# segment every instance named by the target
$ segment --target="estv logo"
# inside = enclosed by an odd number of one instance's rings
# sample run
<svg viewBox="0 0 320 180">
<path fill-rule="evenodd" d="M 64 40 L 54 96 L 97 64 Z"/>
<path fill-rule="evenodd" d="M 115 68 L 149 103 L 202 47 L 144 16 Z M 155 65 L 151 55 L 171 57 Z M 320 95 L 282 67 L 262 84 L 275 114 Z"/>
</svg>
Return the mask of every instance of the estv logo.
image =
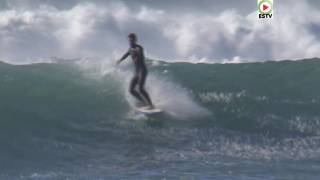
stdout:
<svg viewBox="0 0 320 180">
<path fill-rule="evenodd" d="M 273 14 L 272 15 L 273 11 L 273 0 L 258 0 L 258 12 L 259 18 L 272 18 Z"/>
</svg>

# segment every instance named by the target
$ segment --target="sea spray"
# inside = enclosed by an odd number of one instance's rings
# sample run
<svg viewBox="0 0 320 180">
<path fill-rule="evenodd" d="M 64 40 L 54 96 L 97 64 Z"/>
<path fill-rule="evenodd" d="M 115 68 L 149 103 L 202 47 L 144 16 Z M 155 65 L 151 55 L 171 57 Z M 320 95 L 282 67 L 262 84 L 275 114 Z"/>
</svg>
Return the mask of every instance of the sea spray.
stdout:
<svg viewBox="0 0 320 180">
<path fill-rule="evenodd" d="M 181 120 L 193 119 L 198 118 L 202 118 L 210 115 L 210 112 L 205 108 L 198 104 L 193 98 L 186 88 L 181 87 L 178 82 L 174 82 L 167 77 L 166 74 L 162 74 L 149 70 L 146 84 L 146 88 L 150 95 L 153 101 L 156 106 L 162 109 L 167 113 Z M 120 66 L 116 66 L 115 61 L 107 59 L 97 60 L 91 60 L 93 61 L 87 59 L 78 61 L 77 64 L 87 73 L 93 77 L 101 77 L 110 76 L 114 78 L 118 81 L 120 90 L 126 98 L 130 106 L 133 108 L 135 107 L 135 100 L 130 94 L 127 90 L 131 80 L 133 73 L 132 68 L 130 63 L 126 63 Z M 152 61 L 154 67 L 158 65 L 157 61 Z"/>
</svg>

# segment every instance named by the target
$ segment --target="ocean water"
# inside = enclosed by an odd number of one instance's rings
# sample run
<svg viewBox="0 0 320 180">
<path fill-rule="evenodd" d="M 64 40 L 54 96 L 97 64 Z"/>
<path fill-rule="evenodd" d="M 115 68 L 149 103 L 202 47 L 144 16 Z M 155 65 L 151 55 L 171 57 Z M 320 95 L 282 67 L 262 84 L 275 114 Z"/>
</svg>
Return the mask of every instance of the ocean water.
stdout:
<svg viewBox="0 0 320 180">
<path fill-rule="evenodd" d="M 147 88 L 157 106 L 165 110 L 165 113 L 146 115 L 135 112 L 133 108 L 134 101 L 127 92 L 128 83 L 132 75 L 130 63 L 115 68 L 110 61 L 98 61 L 86 60 L 20 65 L 0 63 L 0 180 L 46 180 L 67 179 L 71 180 L 132 179 L 181 179 L 258 180 L 262 179 L 271 180 L 283 179 L 288 180 L 320 180 L 320 59 L 308 59 L 308 60 L 256 63 L 232 64 L 207 64 L 167 63 L 159 61 L 148 61 L 149 73 Z"/>
</svg>

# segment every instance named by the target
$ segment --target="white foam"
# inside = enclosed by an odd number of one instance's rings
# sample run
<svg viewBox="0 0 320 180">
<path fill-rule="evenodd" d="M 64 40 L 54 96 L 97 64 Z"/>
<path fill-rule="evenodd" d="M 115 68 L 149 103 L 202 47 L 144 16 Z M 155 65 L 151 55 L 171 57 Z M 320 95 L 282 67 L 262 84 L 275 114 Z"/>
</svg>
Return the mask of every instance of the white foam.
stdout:
<svg viewBox="0 0 320 180">
<path fill-rule="evenodd" d="M 179 119 L 189 119 L 207 116 L 211 113 L 194 101 L 190 92 L 185 88 L 182 87 L 177 83 L 167 78 L 165 74 L 157 74 L 150 71 L 149 72 L 146 83 L 146 89 L 149 93 L 153 102 L 158 108 L 162 109 L 167 113 L 172 116 Z M 133 75 L 132 69 L 133 69 L 131 62 L 127 61 L 116 68 L 114 60 L 90 61 L 86 60 L 79 63 L 85 70 L 91 73 L 96 76 L 103 76 L 108 75 L 112 76 L 120 82 L 121 86 L 121 90 L 132 107 L 135 101 L 128 91 L 128 87 L 131 79 Z"/>
<path fill-rule="evenodd" d="M 160 77 L 162 76 L 150 73 L 150 76 L 148 77 L 147 88 L 153 98 L 154 103 L 160 108 L 167 112 L 171 115 L 181 119 L 186 119 L 199 117 L 208 115 L 209 113 L 206 109 L 202 107 L 194 101 L 191 95 L 188 90 L 180 86 L 179 84 L 172 81 L 165 77 Z"/>
</svg>

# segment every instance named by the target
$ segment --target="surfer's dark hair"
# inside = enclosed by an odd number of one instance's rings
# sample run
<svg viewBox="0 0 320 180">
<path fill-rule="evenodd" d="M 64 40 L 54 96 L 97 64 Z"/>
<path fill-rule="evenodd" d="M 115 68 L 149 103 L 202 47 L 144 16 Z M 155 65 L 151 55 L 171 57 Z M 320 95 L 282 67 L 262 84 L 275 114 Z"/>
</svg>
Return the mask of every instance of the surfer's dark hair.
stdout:
<svg viewBox="0 0 320 180">
<path fill-rule="evenodd" d="M 128 39 L 129 38 L 136 40 L 137 40 L 137 37 L 135 33 L 131 33 L 128 35 Z"/>
</svg>

